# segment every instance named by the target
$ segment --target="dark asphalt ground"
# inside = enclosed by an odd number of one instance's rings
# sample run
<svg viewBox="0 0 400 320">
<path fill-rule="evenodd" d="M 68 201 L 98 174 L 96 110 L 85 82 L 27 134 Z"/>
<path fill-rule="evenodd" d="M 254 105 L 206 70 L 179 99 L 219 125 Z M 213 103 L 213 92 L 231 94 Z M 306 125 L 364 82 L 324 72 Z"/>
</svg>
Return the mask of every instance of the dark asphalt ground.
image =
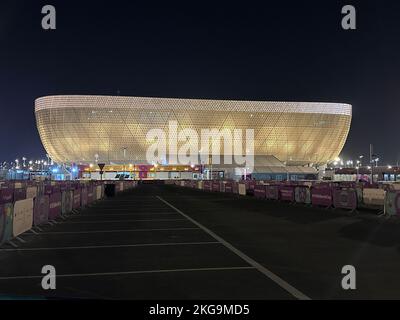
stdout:
<svg viewBox="0 0 400 320">
<path fill-rule="evenodd" d="M 18 243 L 18 250 L 6 245 L 0 249 L 0 298 L 84 298 L 107 299 L 292 299 L 301 298 L 322 299 L 400 299 L 400 219 L 379 217 L 369 213 L 350 213 L 268 201 L 219 193 L 211 193 L 172 186 L 142 185 L 129 193 L 102 201 L 54 226 L 45 226 L 39 235 L 26 233 L 22 237 L 27 243 Z M 348 264 L 356 266 L 357 290 L 343 290 L 341 268 Z M 54 265 L 57 273 L 56 290 L 43 290 L 41 286 L 43 265 Z"/>
</svg>

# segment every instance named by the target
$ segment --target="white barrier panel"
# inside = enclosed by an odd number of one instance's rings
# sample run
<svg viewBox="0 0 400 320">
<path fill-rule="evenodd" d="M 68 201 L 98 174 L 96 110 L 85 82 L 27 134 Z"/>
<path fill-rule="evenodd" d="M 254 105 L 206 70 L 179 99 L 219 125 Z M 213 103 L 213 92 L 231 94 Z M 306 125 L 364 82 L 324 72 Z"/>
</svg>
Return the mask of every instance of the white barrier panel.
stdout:
<svg viewBox="0 0 400 320">
<path fill-rule="evenodd" d="M 14 237 L 15 237 L 31 229 L 33 224 L 33 199 L 31 198 L 17 201 L 14 206 L 13 221 L 13 233 Z"/>
<path fill-rule="evenodd" d="M 27 199 L 31 198 L 35 198 L 37 195 L 37 187 L 33 186 L 32 187 L 28 187 L 26 193 L 26 197 Z"/>
<path fill-rule="evenodd" d="M 363 188 L 363 200 L 364 204 L 369 205 L 383 206 L 384 204 L 385 195 L 385 191 L 382 189 L 365 188 L 364 190 Z"/>
<path fill-rule="evenodd" d="M 198 181 L 197 184 L 198 189 L 202 190 L 203 188 L 203 181 Z"/>
<path fill-rule="evenodd" d="M 122 182 L 120 182 L 120 192 L 124 191 L 124 183 Z"/>
<path fill-rule="evenodd" d="M 184 187 L 185 186 L 185 182 L 184 181 L 180 181 L 180 186 Z"/>
<path fill-rule="evenodd" d="M 238 187 L 238 191 L 239 195 L 246 195 L 246 185 L 241 183 L 239 183 Z"/>
<path fill-rule="evenodd" d="M 102 186 L 97 186 L 96 189 L 96 200 L 98 200 L 102 198 Z"/>
</svg>

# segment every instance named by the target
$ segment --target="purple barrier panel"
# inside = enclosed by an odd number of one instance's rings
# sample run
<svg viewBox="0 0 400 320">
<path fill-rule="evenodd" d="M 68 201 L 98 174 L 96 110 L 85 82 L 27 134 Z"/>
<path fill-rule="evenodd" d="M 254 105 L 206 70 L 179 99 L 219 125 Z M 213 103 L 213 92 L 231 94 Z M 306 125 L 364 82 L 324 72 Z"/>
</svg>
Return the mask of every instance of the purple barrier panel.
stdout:
<svg viewBox="0 0 400 320">
<path fill-rule="evenodd" d="M 214 192 L 220 192 L 220 182 L 218 181 L 213 181 L 211 186 L 211 190 Z"/>
<path fill-rule="evenodd" d="M 79 188 L 77 188 L 73 190 L 73 209 L 79 209 L 81 205 L 81 189 Z"/>
<path fill-rule="evenodd" d="M 295 201 L 298 203 L 310 204 L 311 202 L 311 198 L 310 189 L 308 186 L 304 185 L 300 185 L 295 187 Z"/>
<path fill-rule="evenodd" d="M 33 215 L 34 222 L 33 220 L 34 227 L 45 223 L 48 221 L 49 213 L 50 206 L 49 197 L 48 195 L 44 195 L 42 196 L 37 196 L 35 199 Z"/>
<path fill-rule="evenodd" d="M 0 189 L 0 204 L 11 203 L 15 202 L 14 201 L 14 190 L 10 188 L 6 188 L 8 189 Z"/>
<path fill-rule="evenodd" d="M 14 190 L 14 202 L 18 202 L 17 201 L 26 199 L 26 188 L 17 188 L 15 189 Z"/>
<path fill-rule="evenodd" d="M 14 191 L 10 188 L 0 189 L 0 244 L 1 244 L 9 240 L 13 237 L 13 197 Z"/>
<path fill-rule="evenodd" d="M 279 187 L 276 185 L 267 185 L 266 188 L 266 199 L 273 200 L 279 200 Z"/>
<path fill-rule="evenodd" d="M 50 184 L 46 184 L 44 187 L 44 194 L 47 195 L 51 195 L 53 191 L 53 186 L 49 185 Z"/>
<path fill-rule="evenodd" d="M 280 196 L 280 200 L 285 201 L 287 201 L 294 202 L 295 198 L 294 197 L 294 187 L 292 186 L 287 185 L 285 186 L 280 186 L 279 191 Z"/>
<path fill-rule="evenodd" d="M 239 186 L 238 182 L 232 182 L 232 193 L 237 194 L 239 193 L 239 188 L 238 184 Z"/>
<path fill-rule="evenodd" d="M 0 245 L 5 242 L 11 240 L 13 236 L 13 203 L 2 203 L 4 204 L 0 204 Z"/>
<path fill-rule="evenodd" d="M 60 216 L 61 214 L 61 201 L 62 195 L 61 197 L 61 192 L 57 192 L 52 194 L 51 193 L 49 200 L 49 214 L 48 216 L 49 220 L 53 220 Z"/>
<path fill-rule="evenodd" d="M 250 180 L 245 180 L 244 183 L 245 181 L 246 189 L 246 195 L 254 195 L 255 185 L 256 187 L 256 181 Z"/>
<path fill-rule="evenodd" d="M 259 199 L 265 199 L 266 197 L 266 186 L 264 185 L 256 185 L 254 189 L 254 196 Z"/>
<path fill-rule="evenodd" d="M 333 191 L 333 204 L 335 208 L 339 208 L 346 209 L 355 210 L 357 207 L 357 197 L 356 190 L 351 188 L 335 188 Z"/>
<path fill-rule="evenodd" d="M 62 196 L 61 204 L 62 202 L 61 209 L 62 207 L 61 211 L 62 215 L 65 215 L 71 212 L 73 203 L 72 205 L 73 198 L 72 200 L 73 195 L 73 191 L 70 191 L 67 187 L 65 190 L 61 192 Z"/>
<path fill-rule="evenodd" d="M 233 183 L 231 182 L 227 182 L 225 185 L 225 192 L 228 193 L 232 193 L 233 191 Z"/>
<path fill-rule="evenodd" d="M 320 186 L 315 186 L 311 188 L 311 201 L 313 206 L 316 206 L 331 207 L 333 203 L 332 195 L 332 191 L 331 187 L 324 186 L 318 185 Z"/>
<path fill-rule="evenodd" d="M 93 185 L 89 185 L 91 186 L 88 186 L 87 191 L 87 200 L 88 204 L 91 204 L 94 200 L 94 190 Z"/>
<path fill-rule="evenodd" d="M 88 204 L 88 191 L 86 187 L 84 186 L 82 186 L 81 191 L 81 207 L 83 208 L 87 206 Z"/>
<path fill-rule="evenodd" d="M 211 187 L 212 185 L 211 181 L 206 180 L 205 182 L 204 180 L 203 186 L 203 190 L 210 191 L 211 191 Z"/>
</svg>

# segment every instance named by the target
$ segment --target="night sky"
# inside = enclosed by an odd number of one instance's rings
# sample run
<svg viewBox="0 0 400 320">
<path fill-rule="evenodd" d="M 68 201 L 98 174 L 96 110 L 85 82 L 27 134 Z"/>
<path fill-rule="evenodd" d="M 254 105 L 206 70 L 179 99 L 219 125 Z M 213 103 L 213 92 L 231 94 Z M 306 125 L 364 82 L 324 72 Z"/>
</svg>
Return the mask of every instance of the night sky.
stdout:
<svg viewBox="0 0 400 320">
<path fill-rule="evenodd" d="M 400 159 L 399 137 L 400 109 L 400 1 L 358 1 L 318 0 L 289 1 L 235 2 L 175 1 L 63 1 L 3 0 L 0 5 L 0 160 L 11 160 L 25 156 L 31 158 L 42 157 L 45 153 L 35 126 L 34 101 L 37 97 L 54 94 L 95 94 L 116 95 L 143 96 L 222 99 L 345 102 L 353 105 L 353 118 L 350 133 L 342 154 L 346 159 L 369 154 L 369 143 L 373 143 L 382 164 L 396 164 Z M 57 28 L 54 32 L 41 29 L 41 7 L 46 4 L 55 5 L 57 12 Z M 341 7 L 346 4 L 353 4 L 357 10 L 357 30 L 346 31 L 341 28 Z"/>
</svg>

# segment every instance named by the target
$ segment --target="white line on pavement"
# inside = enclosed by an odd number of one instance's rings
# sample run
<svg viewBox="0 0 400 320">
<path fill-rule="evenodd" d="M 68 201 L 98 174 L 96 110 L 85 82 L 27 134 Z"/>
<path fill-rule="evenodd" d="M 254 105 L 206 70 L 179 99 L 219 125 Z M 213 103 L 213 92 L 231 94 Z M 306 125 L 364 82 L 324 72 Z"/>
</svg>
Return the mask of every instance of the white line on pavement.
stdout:
<svg viewBox="0 0 400 320">
<path fill-rule="evenodd" d="M 184 217 L 203 230 L 223 245 L 248 263 L 255 268 L 292 295 L 298 299 L 303 300 L 310 300 L 310 298 L 300 291 L 278 276 L 256 261 L 251 258 L 241 251 L 207 228 L 178 209 L 174 206 L 159 196 L 156 196 L 158 199 L 179 213 Z"/>
<path fill-rule="evenodd" d="M 243 267 L 232 267 L 198 268 L 174 269 L 147 270 L 134 271 L 116 272 L 92 273 L 68 274 L 57 274 L 57 278 L 64 277 L 79 277 L 100 276 L 111 276 L 126 275 L 143 274 L 160 273 L 183 272 L 187 272 L 210 271 L 215 271 L 238 270 L 254 270 L 254 267 L 245 266 Z M 0 280 L 11 280 L 28 279 L 32 279 L 43 278 L 43 275 L 32 275 L 30 276 L 20 276 L 0 277 Z"/>
<path fill-rule="evenodd" d="M 189 228 L 163 228 L 141 229 L 132 229 L 104 230 L 82 231 L 62 231 L 56 232 L 58 231 L 50 232 L 41 232 L 40 235 L 53 235 L 72 234 L 77 234 L 108 233 L 112 233 L 133 232 L 141 232 L 168 231 L 173 231 L 194 230 L 201 230 L 200 228 L 196 227 L 191 227 Z"/>
<path fill-rule="evenodd" d="M 174 246 L 197 245 L 201 245 L 220 244 L 220 242 L 214 241 L 204 241 L 202 242 L 193 242 L 159 243 L 148 243 L 136 244 L 116 245 L 112 245 L 90 246 L 81 246 L 49 247 L 27 248 L 4 249 L 0 249 L 0 252 L 27 251 L 34 251 L 67 250 L 91 249 L 121 248 L 140 247 L 163 246 Z"/>
</svg>

